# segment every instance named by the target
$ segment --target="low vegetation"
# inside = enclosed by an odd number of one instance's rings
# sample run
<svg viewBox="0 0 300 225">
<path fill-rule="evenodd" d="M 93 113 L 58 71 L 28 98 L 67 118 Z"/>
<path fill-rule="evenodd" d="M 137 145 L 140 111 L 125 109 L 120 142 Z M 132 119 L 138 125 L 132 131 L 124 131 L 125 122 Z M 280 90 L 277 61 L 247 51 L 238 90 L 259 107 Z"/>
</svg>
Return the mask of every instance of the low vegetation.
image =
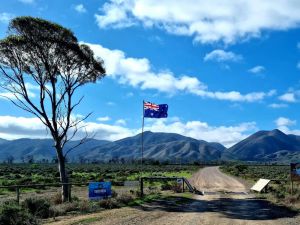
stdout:
<svg viewBox="0 0 300 225">
<path fill-rule="evenodd" d="M 197 170 L 200 166 L 188 165 L 144 165 L 142 169 L 139 164 L 69 164 L 68 167 L 70 181 L 74 183 L 85 183 L 91 181 L 107 180 L 111 181 L 113 185 L 118 185 L 127 180 L 137 180 L 141 176 L 165 176 L 190 177 L 193 172 Z M 15 185 L 40 184 L 49 183 L 55 183 L 59 182 L 59 174 L 57 171 L 57 165 L 53 164 L 0 164 L 0 186 Z M 3 188 L 0 193 L 4 191 Z"/>
<path fill-rule="evenodd" d="M 22 188 L 21 193 L 21 201 L 19 206 L 15 201 L 10 199 L 15 199 L 15 188 L 0 188 L 0 194 L 1 205 L 0 212 L 0 224 L 15 225 L 35 225 L 48 218 L 54 218 L 71 213 L 73 214 L 88 213 L 127 206 L 136 206 L 156 199 L 160 199 L 172 193 L 177 193 L 182 191 L 181 187 L 176 181 L 162 182 L 145 182 L 144 185 L 145 196 L 141 199 L 138 187 L 124 187 L 124 181 L 132 181 L 137 180 L 141 176 L 150 176 L 189 177 L 200 167 L 193 165 L 144 165 L 142 169 L 138 164 L 86 164 L 82 165 L 76 164 L 68 164 L 70 174 L 71 182 L 76 183 L 86 183 L 90 181 L 98 181 L 102 180 L 111 181 L 113 185 L 113 197 L 99 201 L 89 201 L 87 198 L 87 187 L 85 186 L 72 188 L 72 201 L 68 202 L 62 203 L 60 195 L 58 191 L 53 195 L 48 194 L 52 189 L 46 186 L 31 188 Z M 3 163 L 0 167 L 0 186 L 11 185 L 17 185 L 53 183 L 59 182 L 59 175 L 54 164 L 17 164 L 11 165 Z M 75 192 L 76 188 L 82 192 Z M 38 197 L 31 197 L 37 195 L 38 193 Z"/>
<path fill-rule="evenodd" d="M 260 197 L 267 198 L 278 203 L 283 203 L 288 205 L 292 205 L 300 209 L 300 190 L 299 183 L 294 182 L 294 188 L 293 193 L 291 193 L 290 170 L 290 166 L 286 165 L 256 165 L 234 164 L 229 165 L 225 165 L 221 167 L 221 170 L 226 173 L 234 176 L 243 178 L 251 184 L 251 185 L 261 178 L 269 179 L 272 180 L 268 187 L 266 192 L 259 195 Z"/>
</svg>

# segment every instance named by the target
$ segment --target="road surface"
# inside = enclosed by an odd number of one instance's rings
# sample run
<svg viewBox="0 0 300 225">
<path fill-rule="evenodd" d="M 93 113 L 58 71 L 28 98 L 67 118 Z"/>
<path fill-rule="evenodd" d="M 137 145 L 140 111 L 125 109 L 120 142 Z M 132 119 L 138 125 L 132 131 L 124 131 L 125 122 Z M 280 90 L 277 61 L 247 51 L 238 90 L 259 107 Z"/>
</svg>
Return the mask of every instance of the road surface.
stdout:
<svg viewBox="0 0 300 225">
<path fill-rule="evenodd" d="M 196 195 L 193 200 L 186 201 L 186 199 L 171 198 L 167 200 L 152 202 L 139 207 L 127 207 L 119 209 L 108 210 L 98 213 L 74 217 L 64 217 L 61 221 L 48 223 L 52 225 L 82 224 L 99 225 L 159 225 L 204 225 L 225 224 L 232 225 L 236 224 L 251 225 L 258 225 L 267 224 L 272 225 L 291 224 L 300 224 L 300 217 L 294 212 L 283 206 L 277 206 L 267 201 L 255 199 L 254 196 L 247 194 L 247 189 L 241 182 L 220 172 L 218 167 L 209 167 L 201 170 L 194 175 L 190 180 L 199 190 L 203 190 L 207 192 L 204 196 Z"/>
<path fill-rule="evenodd" d="M 196 173 L 194 174 L 190 180 L 190 183 L 194 186 L 199 190 L 207 192 L 223 191 L 226 192 L 235 192 L 237 193 L 242 192 L 246 192 L 248 191 L 244 184 L 243 184 L 234 178 L 227 175 L 221 172 L 218 167 L 207 167 L 200 170 Z"/>
</svg>

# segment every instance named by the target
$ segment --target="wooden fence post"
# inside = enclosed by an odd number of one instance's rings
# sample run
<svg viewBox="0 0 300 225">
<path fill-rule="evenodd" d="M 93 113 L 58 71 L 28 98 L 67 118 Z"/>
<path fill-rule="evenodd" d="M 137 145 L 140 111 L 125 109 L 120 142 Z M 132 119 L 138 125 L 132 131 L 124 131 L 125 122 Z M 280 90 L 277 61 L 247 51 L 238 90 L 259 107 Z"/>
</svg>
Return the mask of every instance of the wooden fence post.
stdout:
<svg viewBox="0 0 300 225">
<path fill-rule="evenodd" d="M 19 186 L 16 186 L 16 193 L 17 197 L 16 201 L 17 199 L 17 204 L 19 204 L 20 200 L 20 191 Z"/>
<path fill-rule="evenodd" d="M 68 187 L 68 202 L 71 202 L 72 199 L 71 194 L 71 185 L 69 182 Z"/>
<path fill-rule="evenodd" d="M 142 198 L 144 194 L 143 191 L 143 179 L 141 176 L 140 181 L 140 192 Z"/>
</svg>

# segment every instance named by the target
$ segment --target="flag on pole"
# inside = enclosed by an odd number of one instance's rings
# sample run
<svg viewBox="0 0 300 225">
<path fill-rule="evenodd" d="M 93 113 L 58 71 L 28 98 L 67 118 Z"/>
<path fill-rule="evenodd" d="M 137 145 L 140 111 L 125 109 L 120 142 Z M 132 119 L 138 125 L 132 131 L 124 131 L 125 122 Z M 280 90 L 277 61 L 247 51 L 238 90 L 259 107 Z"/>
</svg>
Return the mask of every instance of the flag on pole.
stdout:
<svg viewBox="0 0 300 225">
<path fill-rule="evenodd" d="M 149 102 L 144 102 L 144 117 L 151 118 L 164 118 L 168 117 L 168 105 L 166 104 L 157 104 Z"/>
</svg>

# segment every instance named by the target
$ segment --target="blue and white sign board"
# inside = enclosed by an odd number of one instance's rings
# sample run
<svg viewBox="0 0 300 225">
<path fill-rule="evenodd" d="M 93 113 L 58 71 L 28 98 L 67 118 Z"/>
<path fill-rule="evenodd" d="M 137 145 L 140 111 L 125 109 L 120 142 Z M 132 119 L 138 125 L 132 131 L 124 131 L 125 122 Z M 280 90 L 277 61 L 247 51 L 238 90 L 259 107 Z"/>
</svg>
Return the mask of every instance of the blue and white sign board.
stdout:
<svg viewBox="0 0 300 225">
<path fill-rule="evenodd" d="M 111 182 L 92 182 L 90 183 L 89 184 L 89 199 L 92 200 L 99 200 L 113 196 L 112 195 L 111 186 Z"/>
</svg>

